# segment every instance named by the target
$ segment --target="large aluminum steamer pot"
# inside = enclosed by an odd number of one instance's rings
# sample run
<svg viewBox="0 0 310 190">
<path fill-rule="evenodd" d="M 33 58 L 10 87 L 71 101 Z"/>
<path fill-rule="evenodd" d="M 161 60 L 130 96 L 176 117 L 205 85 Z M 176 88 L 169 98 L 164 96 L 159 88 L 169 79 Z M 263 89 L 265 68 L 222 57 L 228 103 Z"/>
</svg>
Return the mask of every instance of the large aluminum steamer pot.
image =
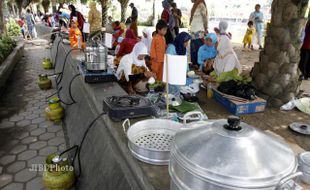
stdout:
<svg viewBox="0 0 310 190">
<path fill-rule="evenodd" d="M 253 127 L 241 122 L 239 118 L 232 116 L 227 120 L 218 120 L 212 124 L 186 130 L 182 130 L 176 134 L 174 142 L 171 145 L 171 155 L 169 165 L 169 173 L 171 177 L 171 190 L 293 190 L 296 185 L 293 180 L 302 173 L 297 171 L 298 164 L 297 159 L 289 146 L 282 141 Z"/>
<path fill-rule="evenodd" d="M 171 120 L 163 119 L 149 119 L 137 122 L 131 126 L 128 118 L 123 124 L 123 129 L 128 139 L 128 146 L 133 156 L 142 161 L 150 164 L 159 165 L 168 165 L 170 157 L 170 146 L 176 134 L 183 126 L 182 124 Z M 128 128 L 128 130 L 125 129 Z"/>
</svg>

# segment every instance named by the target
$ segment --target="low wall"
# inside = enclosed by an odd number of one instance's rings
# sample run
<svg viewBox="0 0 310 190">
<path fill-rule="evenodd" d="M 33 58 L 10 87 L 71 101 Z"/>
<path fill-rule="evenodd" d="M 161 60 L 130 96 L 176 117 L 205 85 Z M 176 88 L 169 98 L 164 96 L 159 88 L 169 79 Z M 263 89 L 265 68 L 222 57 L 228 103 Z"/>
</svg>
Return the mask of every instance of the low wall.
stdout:
<svg viewBox="0 0 310 190">
<path fill-rule="evenodd" d="M 169 182 L 170 180 L 166 166 L 154 166 L 140 162 L 131 155 L 127 146 L 127 139 L 123 131 L 120 123 L 111 121 L 107 115 L 103 115 L 93 126 L 85 140 L 81 152 L 82 174 L 77 184 L 76 189 L 85 189 L 90 190 L 94 189 L 115 190 L 125 190 L 130 189 L 134 190 L 147 189 L 154 190 L 152 189 L 164 190 L 169 189 Z M 65 111 L 64 128 L 69 146 L 79 144 L 85 131 L 88 126 L 99 114 L 103 112 L 102 102 L 104 97 L 115 95 L 125 95 L 126 93 L 118 84 L 114 82 L 95 84 L 86 84 L 80 75 L 72 82 L 72 95 L 77 103 L 69 106 L 65 106 Z M 59 86 L 63 86 L 59 94 L 61 99 L 65 102 L 70 103 L 71 101 L 69 94 L 69 84 L 72 78 L 78 73 L 77 62 L 70 57 L 64 67 L 64 76 Z M 70 47 L 61 43 L 57 46 L 60 38 L 56 38 L 52 48 L 52 60 L 56 61 L 56 65 L 55 72 L 60 72 L 63 66 L 65 57 Z M 55 58 L 58 46 L 58 51 L 56 59 Z"/>
<path fill-rule="evenodd" d="M 17 45 L 11 53 L 1 65 L 0 63 L 0 96 L 1 96 L 6 86 L 7 81 L 9 78 L 17 62 L 19 62 L 21 58 L 23 55 L 24 46 L 24 42 L 21 42 L 17 44 Z"/>
</svg>

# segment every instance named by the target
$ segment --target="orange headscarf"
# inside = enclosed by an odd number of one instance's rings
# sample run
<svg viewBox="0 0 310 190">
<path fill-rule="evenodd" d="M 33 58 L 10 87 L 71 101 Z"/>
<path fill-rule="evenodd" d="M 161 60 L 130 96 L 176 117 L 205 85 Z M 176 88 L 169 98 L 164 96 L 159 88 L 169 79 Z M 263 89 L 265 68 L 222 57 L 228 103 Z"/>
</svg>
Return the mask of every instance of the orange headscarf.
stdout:
<svg viewBox="0 0 310 190">
<path fill-rule="evenodd" d="M 190 25 L 193 19 L 194 13 L 195 13 L 196 9 L 200 3 L 202 3 L 206 6 L 205 0 L 195 0 L 195 1 L 191 10 L 190 23 Z M 207 14 L 208 16 L 208 12 L 207 10 Z"/>
</svg>

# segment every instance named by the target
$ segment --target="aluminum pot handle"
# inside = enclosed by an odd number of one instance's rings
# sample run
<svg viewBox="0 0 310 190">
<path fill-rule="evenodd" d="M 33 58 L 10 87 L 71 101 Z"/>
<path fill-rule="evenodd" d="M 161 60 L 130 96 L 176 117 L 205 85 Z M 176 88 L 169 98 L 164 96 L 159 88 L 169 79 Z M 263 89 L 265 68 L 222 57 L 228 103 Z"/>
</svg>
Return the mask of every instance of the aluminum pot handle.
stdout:
<svg viewBox="0 0 310 190">
<path fill-rule="evenodd" d="M 204 116 L 203 113 L 202 113 L 198 111 L 191 111 L 193 112 L 189 112 L 184 115 L 183 120 L 183 124 L 187 124 L 187 120 L 191 118 L 191 116 L 195 115 L 199 115 L 198 116 L 197 118 L 199 119 L 199 121 L 203 120 Z"/>
<path fill-rule="evenodd" d="M 123 130 L 127 137 L 127 132 L 130 126 L 131 126 L 130 121 L 128 118 L 123 122 L 122 127 L 123 125 Z M 127 126 L 127 131 L 126 128 L 126 124 Z"/>
<path fill-rule="evenodd" d="M 275 190 L 284 190 L 282 189 L 283 185 L 284 185 L 289 181 L 299 176 L 303 175 L 303 173 L 301 172 L 296 172 L 286 177 L 282 178 L 276 187 Z"/>
</svg>

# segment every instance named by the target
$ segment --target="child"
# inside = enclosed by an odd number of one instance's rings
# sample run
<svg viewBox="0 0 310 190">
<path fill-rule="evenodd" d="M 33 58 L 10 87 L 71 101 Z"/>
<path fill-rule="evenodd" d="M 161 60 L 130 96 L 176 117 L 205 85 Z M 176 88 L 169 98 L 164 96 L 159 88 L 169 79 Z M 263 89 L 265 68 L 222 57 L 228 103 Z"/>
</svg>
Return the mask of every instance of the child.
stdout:
<svg viewBox="0 0 310 190">
<path fill-rule="evenodd" d="M 71 25 L 71 28 L 69 30 L 69 35 L 70 43 L 72 48 L 78 48 L 79 44 L 79 41 L 80 39 L 81 47 L 82 48 L 84 48 L 84 46 L 82 34 L 79 28 L 78 27 L 78 23 L 77 21 L 73 21 Z M 79 40 L 77 39 L 79 38 Z"/>
<path fill-rule="evenodd" d="M 216 46 L 217 40 L 217 35 L 213 33 L 209 33 L 204 39 L 205 39 L 205 44 L 199 48 L 198 55 L 198 61 L 197 61 L 200 67 L 199 68 L 200 71 L 205 71 L 207 75 L 212 69 L 212 63 L 215 58 L 217 54 Z"/>
<path fill-rule="evenodd" d="M 115 55 L 117 55 L 119 51 L 120 47 L 120 45 L 124 39 L 123 37 L 119 37 L 117 41 L 118 43 L 118 44 L 115 49 Z"/>
<path fill-rule="evenodd" d="M 160 19 L 156 25 L 156 33 L 152 40 L 151 46 L 151 50 L 150 54 L 151 58 L 151 63 L 152 73 L 153 71 L 156 75 L 156 78 L 161 81 L 163 77 L 163 67 L 166 48 L 165 34 L 166 36 L 168 26 L 167 25 L 165 21 L 161 20 Z"/>
<path fill-rule="evenodd" d="M 114 29 L 113 36 L 113 49 L 115 49 L 118 44 L 118 38 L 123 34 L 125 30 L 121 28 L 120 23 L 119 21 L 114 21 L 116 22 L 112 23 L 113 31 Z"/>
<path fill-rule="evenodd" d="M 251 49 L 252 41 L 253 37 L 255 33 L 255 29 L 253 21 L 249 21 L 247 25 L 248 25 L 248 27 L 245 35 L 243 40 L 244 46 L 245 49 L 246 47 L 247 44 L 249 49 L 250 47 Z"/>
</svg>

